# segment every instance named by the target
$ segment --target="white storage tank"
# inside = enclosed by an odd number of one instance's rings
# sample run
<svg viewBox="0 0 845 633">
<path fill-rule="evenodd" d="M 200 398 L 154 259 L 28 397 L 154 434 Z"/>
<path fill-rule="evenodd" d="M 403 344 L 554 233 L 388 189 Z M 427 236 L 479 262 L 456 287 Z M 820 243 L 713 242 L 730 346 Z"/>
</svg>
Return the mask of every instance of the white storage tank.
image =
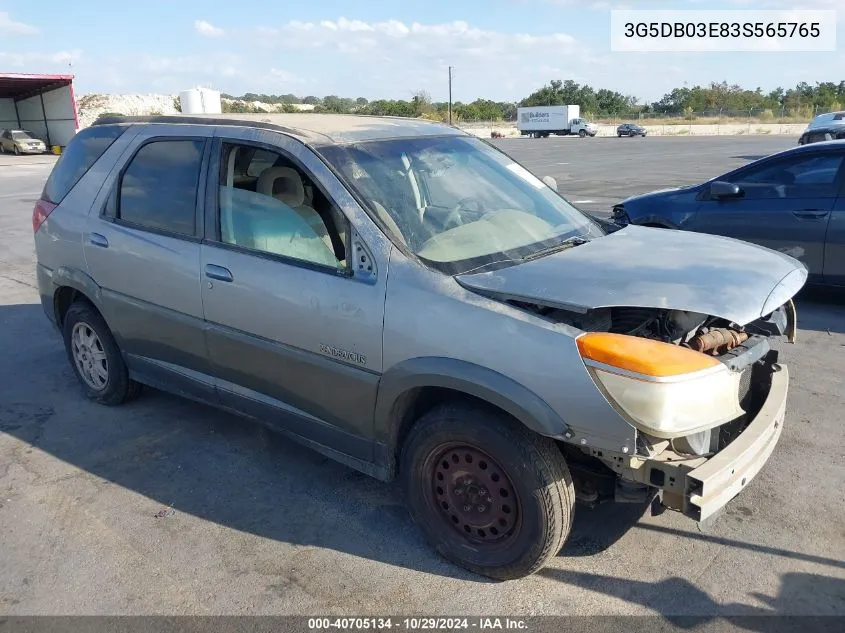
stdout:
<svg viewBox="0 0 845 633">
<path fill-rule="evenodd" d="M 182 113 L 187 114 L 220 114 L 222 111 L 221 98 L 220 92 L 206 88 L 198 87 L 180 92 L 180 104 Z"/>
</svg>

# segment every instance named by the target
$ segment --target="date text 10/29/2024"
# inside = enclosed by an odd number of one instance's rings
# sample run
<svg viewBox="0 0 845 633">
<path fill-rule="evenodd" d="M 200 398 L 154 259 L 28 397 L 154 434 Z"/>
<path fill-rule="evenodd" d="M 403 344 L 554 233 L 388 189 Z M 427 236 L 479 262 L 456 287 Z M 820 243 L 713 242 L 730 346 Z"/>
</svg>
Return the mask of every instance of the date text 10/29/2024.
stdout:
<svg viewBox="0 0 845 633">
<path fill-rule="evenodd" d="M 528 631 L 528 625 L 524 619 L 503 617 L 450 618 L 438 617 L 404 617 L 400 618 L 384 617 L 354 617 L 348 618 L 338 617 L 308 618 L 307 627 L 309 631 L 332 630 L 401 630 L 418 631 L 422 630 L 443 631 L 472 630 L 517 630 Z"/>
</svg>

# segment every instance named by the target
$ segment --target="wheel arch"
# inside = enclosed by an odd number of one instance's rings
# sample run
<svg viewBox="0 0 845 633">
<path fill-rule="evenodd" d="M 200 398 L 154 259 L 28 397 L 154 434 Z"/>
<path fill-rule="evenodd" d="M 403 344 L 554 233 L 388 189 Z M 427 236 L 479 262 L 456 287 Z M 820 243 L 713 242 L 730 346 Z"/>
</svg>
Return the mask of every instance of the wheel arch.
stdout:
<svg viewBox="0 0 845 633">
<path fill-rule="evenodd" d="M 383 375 L 379 388 L 375 409 L 374 429 L 376 440 L 386 448 L 386 458 L 390 479 L 395 475 L 402 445 L 415 421 L 434 407 L 442 403 L 457 401 L 471 402 L 483 407 L 490 407 L 502 412 L 536 433 L 548 436 L 559 436 L 565 433 L 567 426 L 563 419 L 539 396 L 516 381 L 498 372 L 469 362 L 438 357 L 409 359 L 391 368 Z"/>
<path fill-rule="evenodd" d="M 108 324 L 108 320 L 102 306 L 102 290 L 91 277 L 81 270 L 68 267 L 60 267 L 53 272 L 53 284 L 55 289 L 53 293 L 53 310 L 56 324 L 61 328 L 67 311 L 74 302 L 81 299 L 85 300 L 94 307 Z"/>
</svg>

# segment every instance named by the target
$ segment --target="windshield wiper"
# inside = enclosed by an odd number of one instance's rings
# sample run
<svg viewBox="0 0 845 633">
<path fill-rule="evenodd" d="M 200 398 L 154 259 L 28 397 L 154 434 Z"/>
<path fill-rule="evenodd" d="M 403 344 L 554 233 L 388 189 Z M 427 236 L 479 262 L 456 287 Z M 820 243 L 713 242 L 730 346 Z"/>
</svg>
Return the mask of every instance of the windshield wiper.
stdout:
<svg viewBox="0 0 845 633">
<path fill-rule="evenodd" d="M 589 242 L 589 240 L 579 237 L 572 237 L 555 244 L 544 248 L 529 254 L 522 257 L 524 261 L 535 259 L 557 252 Z"/>
</svg>

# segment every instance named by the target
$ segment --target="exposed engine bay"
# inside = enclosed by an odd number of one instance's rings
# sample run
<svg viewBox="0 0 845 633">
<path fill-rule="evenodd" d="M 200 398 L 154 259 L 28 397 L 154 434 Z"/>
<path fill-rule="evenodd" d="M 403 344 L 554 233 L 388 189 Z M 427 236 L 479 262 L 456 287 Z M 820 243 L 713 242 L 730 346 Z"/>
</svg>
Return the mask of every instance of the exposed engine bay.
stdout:
<svg viewBox="0 0 845 633">
<path fill-rule="evenodd" d="M 648 338 L 678 345 L 715 356 L 720 356 L 746 342 L 753 336 L 786 335 L 794 341 L 794 309 L 790 304 L 786 304 L 767 317 L 741 327 L 724 319 L 697 313 L 677 310 L 633 307 L 609 307 L 590 310 L 584 313 L 572 312 L 531 303 L 511 302 L 515 306 L 535 313 L 552 321 L 568 324 L 586 332 L 608 332 Z"/>
<path fill-rule="evenodd" d="M 718 317 L 686 311 L 637 307 L 604 307 L 580 313 L 537 304 L 511 301 L 512 305 L 557 323 L 565 323 L 586 332 L 607 332 L 641 337 L 681 346 L 716 358 L 740 376 L 737 396 L 743 415 L 720 425 L 694 434 L 662 440 L 641 432 L 637 432 L 635 457 L 652 466 L 642 468 L 640 472 L 620 468 L 621 461 L 612 457 L 605 451 L 597 451 L 586 447 L 561 444 L 561 449 L 567 457 L 575 486 L 577 502 L 590 506 L 610 500 L 623 503 L 640 503 L 658 488 L 663 505 L 680 510 L 684 505 L 681 484 L 663 471 L 659 464 L 696 463 L 722 451 L 745 430 L 767 396 L 771 383 L 771 366 L 777 362 L 778 352 L 771 348 L 769 340 L 772 336 L 786 336 L 791 343 L 795 341 L 796 323 L 795 308 L 791 300 L 771 314 L 743 326 Z"/>
<path fill-rule="evenodd" d="M 741 376 L 739 384 L 739 404 L 745 415 L 722 425 L 696 434 L 663 441 L 638 432 L 636 453 L 650 458 L 666 450 L 676 453 L 679 458 L 708 456 L 721 451 L 743 431 L 767 393 L 769 369 L 765 366 L 777 361 L 777 352 L 771 350 L 769 337 L 784 335 L 794 343 L 796 318 L 794 305 L 789 301 L 769 315 L 742 326 L 719 317 L 678 310 L 636 307 L 604 307 L 580 313 L 531 303 L 510 301 L 514 306 L 531 312 L 554 322 L 567 324 L 586 332 L 607 332 L 647 338 L 677 345 L 715 357 Z M 577 463 L 582 461 L 570 452 L 570 456 Z"/>
</svg>

